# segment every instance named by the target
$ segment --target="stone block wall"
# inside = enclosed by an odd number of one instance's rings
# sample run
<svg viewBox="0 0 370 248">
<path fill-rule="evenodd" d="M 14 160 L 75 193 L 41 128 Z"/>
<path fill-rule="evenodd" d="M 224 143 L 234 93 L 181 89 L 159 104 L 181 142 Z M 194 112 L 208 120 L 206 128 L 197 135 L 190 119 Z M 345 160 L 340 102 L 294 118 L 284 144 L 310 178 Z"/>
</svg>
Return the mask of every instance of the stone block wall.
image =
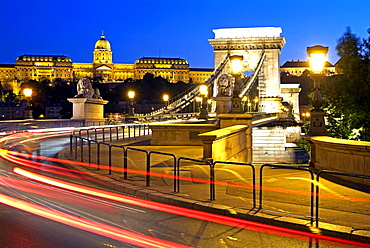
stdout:
<svg viewBox="0 0 370 248">
<path fill-rule="evenodd" d="M 199 134 L 215 130 L 219 128 L 218 125 L 212 124 L 171 124 L 168 123 L 164 124 L 160 124 L 150 125 L 149 127 L 152 131 L 151 145 L 168 145 L 183 146 L 187 146 L 202 145 L 202 141 L 198 138 L 198 134 Z"/>
<path fill-rule="evenodd" d="M 248 127 L 247 125 L 236 125 L 201 134 L 198 135 L 203 143 L 203 159 L 213 161 L 229 161 L 248 162 L 248 151 L 246 141 L 246 136 L 245 134 Z"/>
</svg>

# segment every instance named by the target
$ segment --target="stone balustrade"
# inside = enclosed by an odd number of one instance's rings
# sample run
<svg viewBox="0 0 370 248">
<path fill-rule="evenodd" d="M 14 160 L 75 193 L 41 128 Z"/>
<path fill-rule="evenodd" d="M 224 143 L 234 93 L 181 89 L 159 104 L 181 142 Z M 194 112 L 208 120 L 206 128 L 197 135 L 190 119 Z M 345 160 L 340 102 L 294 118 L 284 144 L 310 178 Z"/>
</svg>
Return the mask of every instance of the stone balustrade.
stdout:
<svg viewBox="0 0 370 248">
<path fill-rule="evenodd" d="M 329 170 L 349 173 L 370 176 L 370 142 L 339 139 L 323 136 L 313 137 L 310 139 L 311 143 L 311 165 L 320 170 Z M 353 181 L 359 181 L 360 180 L 349 179 Z M 368 185 L 370 182 L 366 182 Z"/>
<path fill-rule="evenodd" d="M 247 144 L 246 133 L 248 129 L 248 125 L 236 125 L 227 127 L 204 133 L 197 135 L 203 143 L 203 159 L 211 161 L 228 161 L 247 162 L 251 162 L 251 154 L 247 154 L 250 149 L 247 149 L 251 147 L 251 144 Z"/>
</svg>

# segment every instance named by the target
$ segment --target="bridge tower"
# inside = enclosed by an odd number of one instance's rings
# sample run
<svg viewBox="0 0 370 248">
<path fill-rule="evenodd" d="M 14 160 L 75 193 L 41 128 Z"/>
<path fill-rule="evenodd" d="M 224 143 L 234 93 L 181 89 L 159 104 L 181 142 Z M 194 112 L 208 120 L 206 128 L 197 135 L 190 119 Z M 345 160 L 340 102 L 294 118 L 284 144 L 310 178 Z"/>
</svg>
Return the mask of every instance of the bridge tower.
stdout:
<svg viewBox="0 0 370 248">
<path fill-rule="evenodd" d="M 279 27 L 259 27 L 255 28 L 230 28 L 214 29 L 213 31 L 215 35 L 213 39 L 208 39 L 214 50 L 215 68 L 222 62 L 227 54 L 232 55 L 242 55 L 244 59 L 243 62 L 243 71 L 255 71 L 260 60 L 265 53 L 264 61 L 261 68 L 258 82 L 259 90 L 260 108 L 262 112 L 271 113 L 275 113 L 280 112 L 281 101 L 282 101 L 280 85 L 280 53 L 282 48 L 285 44 L 285 38 L 280 36 L 283 30 Z"/>
</svg>

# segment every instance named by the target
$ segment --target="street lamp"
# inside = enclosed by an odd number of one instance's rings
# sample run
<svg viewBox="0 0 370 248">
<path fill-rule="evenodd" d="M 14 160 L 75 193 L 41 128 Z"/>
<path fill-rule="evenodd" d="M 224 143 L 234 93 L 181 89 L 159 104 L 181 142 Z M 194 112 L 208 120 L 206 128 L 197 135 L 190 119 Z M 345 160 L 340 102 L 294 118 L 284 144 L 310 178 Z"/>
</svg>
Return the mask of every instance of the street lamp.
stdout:
<svg viewBox="0 0 370 248">
<path fill-rule="evenodd" d="M 135 92 L 133 91 L 129 91 L 128 93 L 128 97 L 130 100 L 130 104 L 128 116 L 132 116 L 136 115 L 134 113 L 134 107 L 133 100 L 135 96 Z"/>
<path fill-rule="evenodd" d="M 27 119 L 33 119 L 33 115 L 32 113 L 33 111 L 31 107 L 31 101 L 33 90 L 30 88 L 24 88 L 23 91 L 24 96 L 26 97 L 26 101 L 27 101 L 25 110 L 24 114 L 24 118 Z"/>
<path fill-rule="evenodd" d="M 208 113 L 207 102 L 208 90 L 208 86 L 206 85 L 200 85 L 199 87 L 199 91 L 202 98 L 202 100 L 200 112 L 199 119 L 208 119 Z"/>
<path fill-rule="evenodd" d="M 167 107 L 169 99 L 169 95 L 168 94 L 164 94 L 163 96 L 163 100 L 165 105 L 165 109 L 167 109 Z"/>
<path fill-rule="evenodd" d="M 241 105 L 242 100 L 239 96 L 240 92 L 240 79 L 242 71 L 243 65 L 242 67 L 243 56 L 239 55 L 232 55 L 231 57 L 230 55 L 231 67 L 231 73 L 234 78 L 235 81 L 234 86 L 232 100 L 231 98 L 232 103 L 232 107 L 230 113 L 243 113 L 242 104 Z"/>
<path fill-rule="evenodd" d="M 317 45 L 312 47 L 307 47 L 307 53 L 309 57 L 310 66 L 311 68 L 310 77 L 314 82 L 314 93 L 312 101 L 313 108 L 310 115 L 311 117 L 310 121 L 310 125 L 308 133 L 307 132 L 308 137 L 317 136 L 328 136 L 329 134 L 325 127 L 325 123 L 324 119 L 325 113 L 320 107 L 322 106 L 322 96 L 320 90 L 320 81 L 325 75 L 323 72 L 324 65 L 326 60 L 326 56 L 328 52 L 328 47 Z"/>
<path fill-rule="evenodd" d="M 257 95 L 254 100 L 255 104 L 255 109 L 257 113 L 259 110 L 259 100 Z"/>
<path fill-rule="evenodd" d="M 243 96 L 242 100 L 241 98 L 242 104 L 243 108 L 242 106 L 243 112 L 247 112 L 247 105 L 248 97 L 247 96 Z"/>
</svg>

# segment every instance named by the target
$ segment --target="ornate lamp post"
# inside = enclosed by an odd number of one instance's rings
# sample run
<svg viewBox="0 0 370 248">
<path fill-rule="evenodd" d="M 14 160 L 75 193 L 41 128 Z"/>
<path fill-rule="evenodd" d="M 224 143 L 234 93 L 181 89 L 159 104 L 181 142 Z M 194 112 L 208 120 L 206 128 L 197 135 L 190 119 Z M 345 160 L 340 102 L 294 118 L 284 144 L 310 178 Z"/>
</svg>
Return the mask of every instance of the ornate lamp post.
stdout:
<svg viewBox="0 0 370 248">
<path fill-rule="evenodd" d="M 32 96 L 33 90 L 30 88 L 24 88 L 23 91 L 23 93 L 26 98 L 27 104 L 25 109 L 24 118 L 27 119 L 33 119 L 33 115 L 32 113 L 33 111 L 31 107 L 31 101 L 30 103 Z"/>
<path fill-rule="evenodd" d="M 129 91 L 128 94 L 128 96 L 130 100 L 130 104 L 128 116 L 133 116 L 135 115 L 134 110 L 134 105 L 133 100 L 135 96 L 135 92 L 133 91 Z"/>
<path fill-rule="evenodd" d="M 199 87 L 199 91 L 202 98 L 201 107 L 200 112 L 199 119 L 208 119 L 208 113 L 207 102 L 208 90 L 208 86 L 206 85 L 200 85 Z"/>
<path fill-rule="evenodd" d="M 318 45 L 311 47 L 307 47 L 307 53 L 309 57 L 310 64 L 311 70 L 310 77 L 314 82 L 314 93 L 313 97 L 312 102 L 314 108 L 311 110 L 311 114 L 310 125 L 309 130 L 307 134 L 308 137 L 317 136 L 328 136 L 329 134 L 325 127 L 325 123 L 324 119 L 325 113 L 320 107 L 322 106 L 322 96 L 320 90 L 320 81 L 325 75 L 323 72 L 324 65 L 326 60 L 326 56 L 328 51 L 328 47 L 325 47 Z"/>
<path fill-rule="evenodd" d="M 168 94 L 164 94 L 163 96 L 164 106 L 165 104 L 165 109 L 167 109 L 167 107 L 169 99 L 169 95 Z"/>
<path fill-rule="evenodd" d="M 230 113 L 244 113 L 242 107 L 242 100 L 239 96 L 240 92 L 240 79 L 242 71 L 242 67 L 243 56 L 239 55 L 232 55 L 231 57 L 230 55 L 231 64 L 231 68 L 232 72 L 231 73 L 235 80 L 233 94 L 231 101 L 232 101 L 232 107 Z"/>
</svg>

